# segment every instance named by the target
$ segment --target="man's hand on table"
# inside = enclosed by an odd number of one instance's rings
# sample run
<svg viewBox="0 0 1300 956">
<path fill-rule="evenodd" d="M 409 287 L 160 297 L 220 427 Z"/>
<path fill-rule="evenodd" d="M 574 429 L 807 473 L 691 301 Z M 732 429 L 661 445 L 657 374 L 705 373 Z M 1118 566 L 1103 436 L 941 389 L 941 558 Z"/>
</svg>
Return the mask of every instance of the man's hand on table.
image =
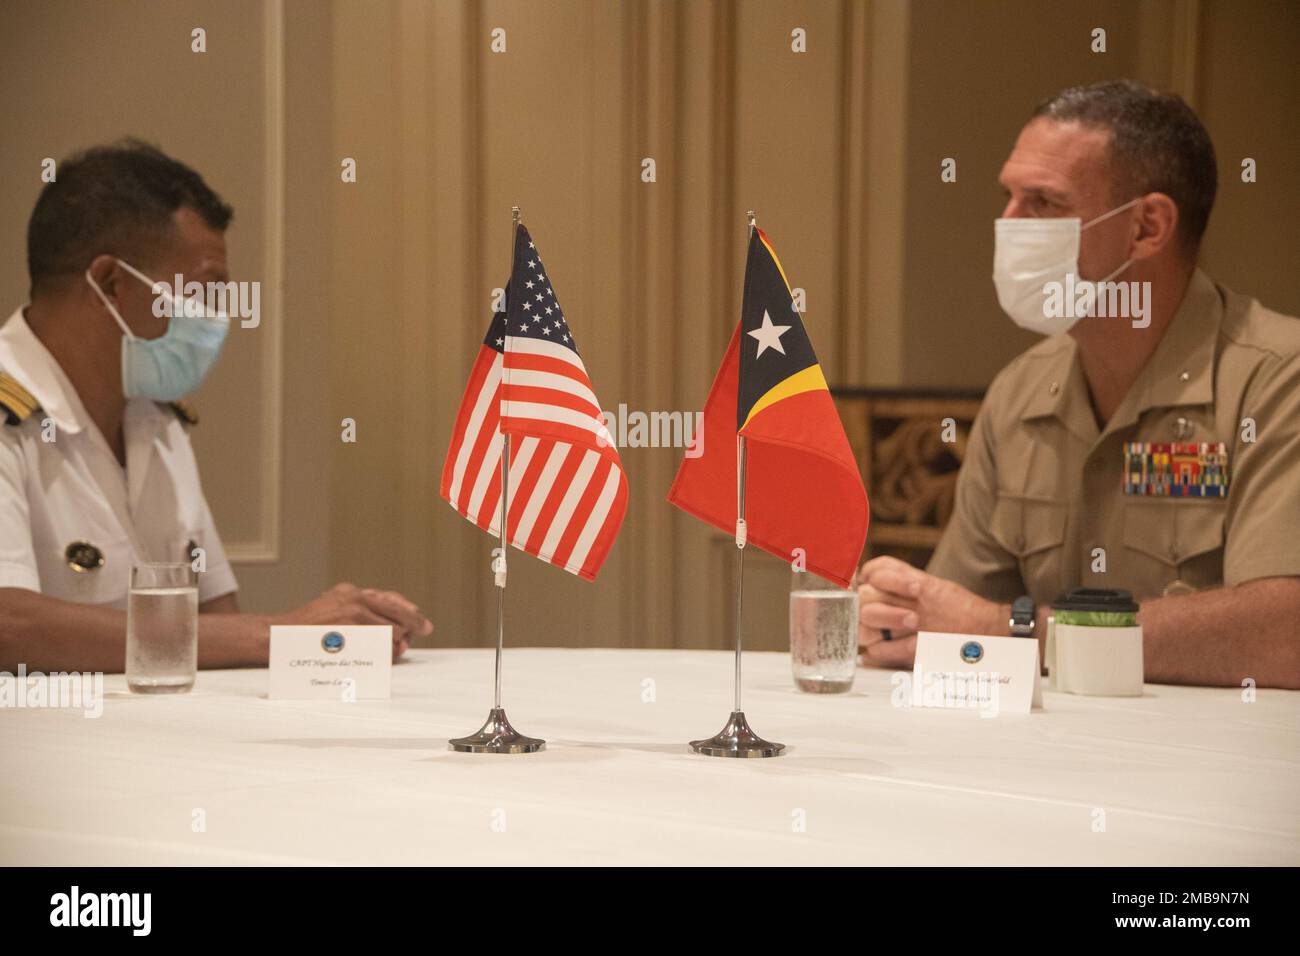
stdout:
<svg viewBox="0 0 1300 956">
<path fill-rule="evenodd" d="M 393 629 L 393 661 L 400 659 L 416 636 L 425 636 L 433 632 L 433 623 L 423 616 L 416 605 L 397 592 L 363 588 L 347 583 L 340 583 L 298 610 L 276 617 L 272 622 L 278 624 L 336 624 L 391 625 Z"/>
<path fill-rule="evenodd" d="M 1010 614 L 1009 607 L 982 598 L 954 583 L 931 575 L 895 558 L 884 556 L 866 562 L 856 576 L 860 603 L 859 640 L 860 662 L 868 666 L 903 668 L 912 667 L 916 646 L 916 633 L 920 630 L 960 633 L 1000 634 L 1005 632 Z M 884 641 L 883 628 L 890 631 L 892 640 Z"/>
</svg>

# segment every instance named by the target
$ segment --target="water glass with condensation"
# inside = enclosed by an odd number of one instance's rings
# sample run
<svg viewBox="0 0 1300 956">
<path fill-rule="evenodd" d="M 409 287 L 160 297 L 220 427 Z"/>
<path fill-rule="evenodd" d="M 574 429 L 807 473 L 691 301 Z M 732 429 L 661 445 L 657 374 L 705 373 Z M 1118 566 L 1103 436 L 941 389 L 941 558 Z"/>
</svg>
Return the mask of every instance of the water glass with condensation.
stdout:
<svg viewBox="0 0 1300 956">
<path fill-rule="evenodd" d="M 856 588 L 845 589 L 810 572 L 797 570 L 792 573 L 790 600 L 790 644 L 794 682 L 800 690 L 815 693 L 844 693 L 851 689 L 856 671 L 858 626 L 858 593 Z"/>
<path fill-rule="evenodd" d="M 196 573 L 188 562 L 161 564 L 140 564 L 132 566 L 128 601 L 125 675 L 131 692 L 156 694 L 188 692 L 194 684 L 197 666 L 197 640 L 198 594 Z"/>
</svg>

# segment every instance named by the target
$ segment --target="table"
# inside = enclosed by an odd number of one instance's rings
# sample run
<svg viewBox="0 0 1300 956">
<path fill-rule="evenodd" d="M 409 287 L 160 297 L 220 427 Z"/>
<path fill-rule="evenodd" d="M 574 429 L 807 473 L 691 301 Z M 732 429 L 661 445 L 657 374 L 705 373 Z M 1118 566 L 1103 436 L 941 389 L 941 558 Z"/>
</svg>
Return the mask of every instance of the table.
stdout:
<svg viewBox="0 0 1300 956">
<path fill-rule="evenodd" d="M 890 672 L 862 670 L 848 695 L 807 695 L 794 690 L 785 654 L 747 653 L 745 710 L 758 733 L 789 745 L 785 756 L 766 760 L 723 760 L 691 754 L 685 742 L 716 733 L 730 713 L 732 655 L 710 651 L 547 649 L 506 650 L 505 709 L 520 731 L 549 740 L 546 752 L 533 755 L 467 755 L 448 752 L 445 739 L 477 730 L 491 704 L 491 650 L 414 650 L 394 671 L 391 701 L 268 701 L 265 670 L 203 671 L 190 696 L 145 697 L 128 694 L 121 674 L 106 677 L 103 716 L 88 720 L 77 710 L 0 709 L 0 864 L 299 864 L 1151 864 L 1300 864 L 1300 692 L 1262 690 L 1251 704 L 1236 690 L 1149 685 L 1142 699 L 1083 698 L 1046 692 L 1044 712 L 986 719 L 971 711 L 895 708 Z"/>
</svg>

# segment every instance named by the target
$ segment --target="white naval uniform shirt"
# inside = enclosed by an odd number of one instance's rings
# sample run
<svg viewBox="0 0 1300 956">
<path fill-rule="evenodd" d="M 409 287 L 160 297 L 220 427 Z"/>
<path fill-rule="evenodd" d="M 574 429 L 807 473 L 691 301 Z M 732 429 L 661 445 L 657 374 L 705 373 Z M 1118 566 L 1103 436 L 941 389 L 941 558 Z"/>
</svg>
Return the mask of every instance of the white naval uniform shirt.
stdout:
<svg viewBox="0 0 1300 956">
<path fill-rule="evenodd" d="M 201 488 L 198 469 L 187 433 L 172 409 L 145 399 L 128 400 L 123 424 L 127 466 L 122 468 L 57 361 L 32 332 L 20 307 L 0 329 L 0 368 L 35 396 L 41 407 L 20 424 L 7 424 L 0 410 L 0 586 L 26 589 L 71 602 L 125 608 L 132 563 L 187 561 L 190 542 L 206 551 L 206 570 L 198 575 L 200 604 L 236 590 L 236 583 Z M 93 545 L 104 557 L 103 566 L 91 571 L 74 571 L 65 552 L 77 541 Z"/>
</svg>

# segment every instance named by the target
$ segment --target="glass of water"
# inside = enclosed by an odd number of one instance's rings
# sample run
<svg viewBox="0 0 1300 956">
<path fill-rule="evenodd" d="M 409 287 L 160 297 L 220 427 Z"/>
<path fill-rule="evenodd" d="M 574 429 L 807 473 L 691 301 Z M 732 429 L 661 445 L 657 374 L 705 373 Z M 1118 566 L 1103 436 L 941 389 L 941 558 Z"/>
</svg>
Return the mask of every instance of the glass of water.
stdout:
<svg viewBox="0 0 1300 956">
<path fill-rule="evenodd" d="M 856 588 L 844 589 L 809 572 L 794 570 L 790 596 L 790 640 L 793 675 L 796 686 L 803 691 L 817 693 L 842 693 L 850 690 L 854 680 L 857 657 L 858 615 L 858 594 Z"/>
<path fill-rule="evenodd" d="M 185 693 L 192 688 L 196 676 L 198 597 L 196 574 L 189 563 L 141 564 L 132 567 L 128 601 L 125 675 L 129 689 L 137 693 Z"/>
</svg>

